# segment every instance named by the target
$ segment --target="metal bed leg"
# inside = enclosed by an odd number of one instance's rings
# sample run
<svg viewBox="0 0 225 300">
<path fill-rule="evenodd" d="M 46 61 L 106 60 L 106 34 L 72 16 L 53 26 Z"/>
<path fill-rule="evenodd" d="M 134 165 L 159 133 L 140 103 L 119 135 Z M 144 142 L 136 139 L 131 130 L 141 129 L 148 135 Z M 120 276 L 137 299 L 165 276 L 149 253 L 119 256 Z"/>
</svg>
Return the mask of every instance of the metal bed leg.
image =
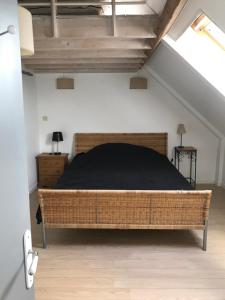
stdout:
<svg viewBox="0 0 225 300">
<path fill-rule="evenodd" d="M 208 220 L 205 220 L 203 235 L 203 249 L 202 247 L 203 251 L 205 251 L 207 250 L 207 240 L 208 226 Z"/>
<path fill-rule="evenodd" d="M 43 248 L 46 249 L 47 247 L 46 235 L 46 231 L 43 220 L 42 223 L 42 234 Z"/>
</svg>

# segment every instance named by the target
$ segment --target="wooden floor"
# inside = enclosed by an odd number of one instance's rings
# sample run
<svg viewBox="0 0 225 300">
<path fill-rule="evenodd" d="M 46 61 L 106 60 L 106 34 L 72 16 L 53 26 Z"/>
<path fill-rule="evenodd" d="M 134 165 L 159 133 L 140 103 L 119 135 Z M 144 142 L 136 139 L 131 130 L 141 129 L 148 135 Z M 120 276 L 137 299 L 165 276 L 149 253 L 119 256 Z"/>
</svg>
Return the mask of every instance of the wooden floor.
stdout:
<svg viewBox="0 0 225 300">
<path fill-rule="evenodd" d="M 31 212 L 32 218 L 33 244 L 39 252 L 40 258 L 35 286 L 36 300 L 160 300 L 225 300 L 225 190 L 221 188 L 214 188 L 213 199 L 210 214 L 208 241 L 208 252 L 201 251 L 202 241 L 202 232 L 192 231 L 141 231 L 93 230 L 48 230 L 48 240 L 49 246 L 47 250 L 41 249 L 41 228 L 34 221 L 34 216 L 37 205 L 36 193 L 31 196 Z"/>
</svg>

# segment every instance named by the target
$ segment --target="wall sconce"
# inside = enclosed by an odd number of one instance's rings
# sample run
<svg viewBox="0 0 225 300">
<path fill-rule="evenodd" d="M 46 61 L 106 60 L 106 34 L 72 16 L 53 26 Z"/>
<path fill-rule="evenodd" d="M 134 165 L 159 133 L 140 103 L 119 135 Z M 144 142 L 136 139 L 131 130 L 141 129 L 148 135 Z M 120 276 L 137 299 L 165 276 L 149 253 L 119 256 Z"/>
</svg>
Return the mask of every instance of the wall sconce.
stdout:
<svg viewBox="0 0 225 300">
<path fill-rule="evenodd" d="M 148 87 L 148 82 L 146 78 L 138 77 L 132 77 L 134 78 L 130 78 L 130 89 L 147 89 Z"/>
<path fill-rule="evenodd" d="M 56 85 L 57 89 L 74 89 L 74 79 L 72 78 L 57 78 Z"/>
</svg>

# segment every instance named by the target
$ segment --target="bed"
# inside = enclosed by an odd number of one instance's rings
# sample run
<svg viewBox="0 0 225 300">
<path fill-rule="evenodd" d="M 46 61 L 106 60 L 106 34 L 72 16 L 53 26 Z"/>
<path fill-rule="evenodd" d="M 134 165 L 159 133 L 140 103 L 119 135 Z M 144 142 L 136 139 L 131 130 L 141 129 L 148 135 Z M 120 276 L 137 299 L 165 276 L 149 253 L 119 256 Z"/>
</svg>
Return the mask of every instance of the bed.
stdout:
<svg viewBox="0 0 225 300">
<path fill-rule="evenodd" d="M 76 156 L 53 190 L 39 189 L 38 193 L 42 217 L 43 247 L 46 248 L 46 229 L 51 228 L 125 229 L 157 229 L 190 230 L 195 229 L 203 231 L 203 250 L 206 250 L 208 217 L 211 195 L 211 190 L 195 190 L 168 160 L 167 155 L 168 140 L 167 133 L 129 133 L 125 134 L 91 133 L 77 133 L 75 137 L 75 150 Z"/>
</svg>

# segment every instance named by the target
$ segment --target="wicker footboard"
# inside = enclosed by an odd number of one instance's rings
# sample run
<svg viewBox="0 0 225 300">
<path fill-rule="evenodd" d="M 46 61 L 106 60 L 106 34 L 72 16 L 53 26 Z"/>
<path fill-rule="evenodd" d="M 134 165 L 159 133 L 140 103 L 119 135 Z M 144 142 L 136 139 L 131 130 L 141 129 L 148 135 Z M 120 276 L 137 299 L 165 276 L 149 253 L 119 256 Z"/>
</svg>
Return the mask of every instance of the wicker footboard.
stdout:
<svg viewBox="0 0 225 300">
<path fill-rule="evenodd" d="M 44 234 L 45 239 L 45 228 L 103 228 L 126 229 L 200 229 L 204 230 L 205 242 L 204 248 L 206 248 L 206 233 L 208 216 L 211 197 L 211 191 L 207 190 L 203 191 L 143 191 L 105 190 L 53 190 L 39 189 L 39 200 L 42 214 Z"/>
</svg>

